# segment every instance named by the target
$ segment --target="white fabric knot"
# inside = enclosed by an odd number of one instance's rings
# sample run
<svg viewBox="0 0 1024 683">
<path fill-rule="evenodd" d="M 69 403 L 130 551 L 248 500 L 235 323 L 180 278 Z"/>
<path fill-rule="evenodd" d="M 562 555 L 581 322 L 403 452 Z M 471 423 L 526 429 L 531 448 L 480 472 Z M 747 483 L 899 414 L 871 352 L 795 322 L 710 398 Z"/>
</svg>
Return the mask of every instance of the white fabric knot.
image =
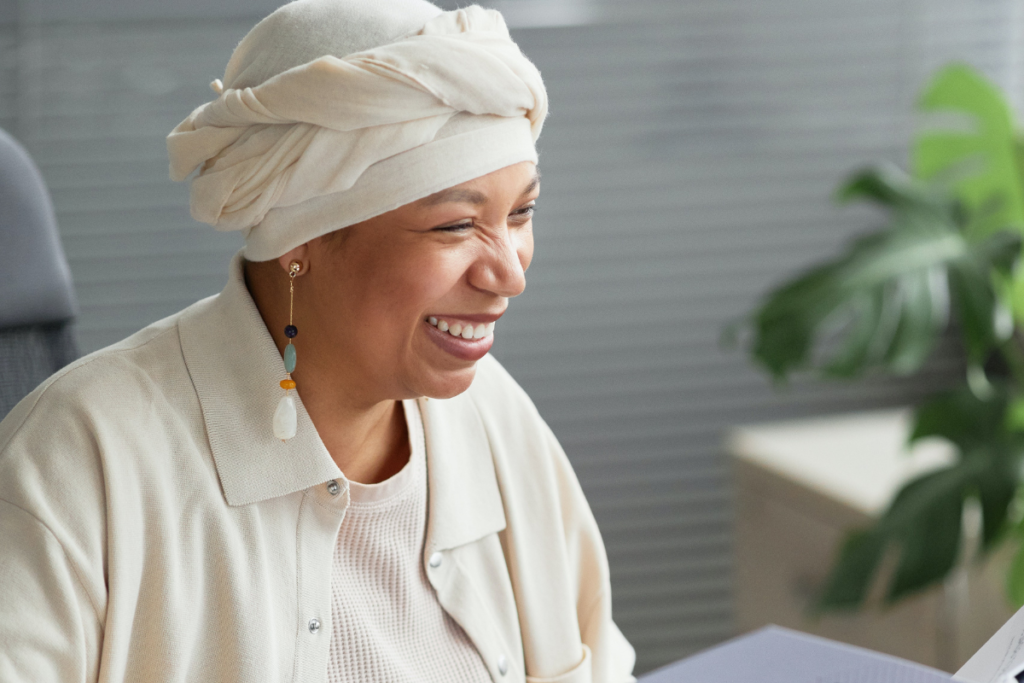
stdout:
<svg viewBox="0 0 1024 683">
<path fill-rule="evenodd" d="M 340 58 L 328 55 L 283 72 L 252 88 L 224 89 L 219 80 L 210 85 L 221 96 L 197 108 L 167 136 L 171 178 L 179 182 L 200 169 L 191 184 L 191 216 L 220 230 L 243 230 L 259 224 L 273 208 L 292 206 L 315 197 L 348 190 L 372 164 L 431 142 L 441 127 L 458 113 L 528 119 L 533 140 L 538 138 L 547 110 L 547 98 L 539 70 L 518 50 L 499 12 L 474 6 L 437 15 L 417 34 L 390 44 Z"/>
</svg>

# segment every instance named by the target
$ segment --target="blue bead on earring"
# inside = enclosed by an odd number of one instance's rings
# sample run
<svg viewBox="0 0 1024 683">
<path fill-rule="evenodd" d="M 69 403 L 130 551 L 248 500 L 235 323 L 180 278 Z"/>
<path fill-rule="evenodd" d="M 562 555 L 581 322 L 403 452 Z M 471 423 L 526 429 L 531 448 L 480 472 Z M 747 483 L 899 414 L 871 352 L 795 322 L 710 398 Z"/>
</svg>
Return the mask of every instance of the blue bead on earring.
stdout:
<svg viewBox="0 0 1024 683">
<path fill-rule="evenodd" d="M 292 261 L 289 265 L 289 324 L 285 327 L 284 332 L 289 341 L 285 348 L 283 355 L 284 366 L 287 378 L 280 382 L 281 388 L 285 390 L 285 395 L 281 398 L 273 418 L 273 428 L 274 436 L 284 441 L 295 436 L 297 428 L 297 413 L 294 399 L 289 392 L 297 387 L 291 376 L 295 369 L 297 360 L 296 350 L 291 340 L 297 336 L 299 329 L 293 324 L 294 284 L 295 278 L 303 268 L 301 261 Z"/>
</svg>

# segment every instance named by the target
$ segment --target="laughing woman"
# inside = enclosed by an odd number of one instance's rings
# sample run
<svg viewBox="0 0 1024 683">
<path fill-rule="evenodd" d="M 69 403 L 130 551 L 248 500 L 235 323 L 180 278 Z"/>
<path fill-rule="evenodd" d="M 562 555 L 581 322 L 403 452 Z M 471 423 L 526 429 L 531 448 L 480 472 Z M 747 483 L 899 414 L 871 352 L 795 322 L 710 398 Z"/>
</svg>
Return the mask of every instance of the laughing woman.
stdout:
<svg viewBox="0 0 1024 683">
<path fill-rule="evenodd" d="M 191 180 L 191 213 L 220 230 L 242 230 L 246 246 L 233 260 L 225 290 L 59 372 L 19 404 L 0 425 L 0 675 L 5 683 L 367 681 L 619 683 L 632 680 L 633 651 L 613 622 L 606 556 L 595 521 L 560 445 L 528 398 L 488 352 L 510 299 L 522 292 L 533 252 L 532 217 L 540 189 L 535 144 L 547 110 L 541 75 L 512 42 L 499 14 L 476 7 L 446 13 L 421 0 L 297 0 L 262 20 L 235 49 L 214 100 L 196 109 L 168 138 L 172 178 Z"/>
</svg>

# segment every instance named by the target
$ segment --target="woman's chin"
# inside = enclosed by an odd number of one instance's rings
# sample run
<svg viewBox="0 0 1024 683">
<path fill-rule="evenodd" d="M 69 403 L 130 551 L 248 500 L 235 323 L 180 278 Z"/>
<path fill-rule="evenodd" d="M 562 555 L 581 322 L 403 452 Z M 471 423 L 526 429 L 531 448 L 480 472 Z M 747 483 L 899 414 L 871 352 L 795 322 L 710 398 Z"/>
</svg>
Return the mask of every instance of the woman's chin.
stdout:
<svg viewBox="0 0 1024 683">
<path fill-rule="evenodd" d="M 471 385 L 475 376 L 477 364 L 473 363 L 467 367 L 458 370 L 434 371 L 427 382 L 428 386 L 421 393 L 429 398 L 442 399 L 452 398 L 465 392 Z"/>
</svg>

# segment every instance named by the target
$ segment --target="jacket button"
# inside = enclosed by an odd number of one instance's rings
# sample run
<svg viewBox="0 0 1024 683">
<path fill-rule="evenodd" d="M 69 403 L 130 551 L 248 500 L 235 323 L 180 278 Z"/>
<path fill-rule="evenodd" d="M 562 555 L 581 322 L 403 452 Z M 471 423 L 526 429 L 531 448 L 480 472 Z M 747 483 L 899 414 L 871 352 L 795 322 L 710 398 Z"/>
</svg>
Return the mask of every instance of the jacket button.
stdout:
<svg viewBox="0 0 1024 683">
<path fill-rule="evenodd" d="M 443 555 L 439 552 L 435 552 L 429 557 L 428 563 L 431 568 L 436 568 L 440 566 L 443 561 Z"/>
<path fill-rule="evenodd" d="M 336 481 L 332 479 L 327 485 L 327 490 L 331 496 L 335 496 L 340 492 L 340 488 Z"/>
<path fill-rule="evenodd" d="M 498 671 L 501 676 L 505 676 L 508 671 L 508 663 L 507 659 L 504 655 L 500 655 L 497 660 L 497 665 Z"/>
<path fill-rule="evenodd" d="M 308 626 L 310 633 L 315 634 L 318 632 L 321 626 L 320 621 L 316 618 L 314 618 L 309 621 Z"/>
</svg>

